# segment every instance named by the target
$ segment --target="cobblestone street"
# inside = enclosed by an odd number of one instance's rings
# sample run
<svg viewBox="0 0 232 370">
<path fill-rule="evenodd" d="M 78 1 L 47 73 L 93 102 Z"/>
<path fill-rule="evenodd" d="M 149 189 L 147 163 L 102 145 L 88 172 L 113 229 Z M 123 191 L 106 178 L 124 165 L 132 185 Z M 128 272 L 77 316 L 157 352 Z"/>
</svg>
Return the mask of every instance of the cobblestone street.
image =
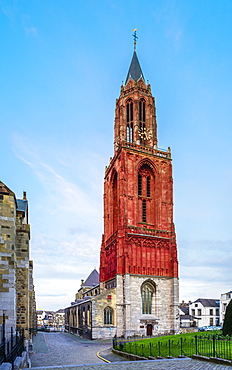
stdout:
<svg viewBox="0 0 232 370">
<path fill-rule="evenodd" d="M 43 367 L 44 370 L 52 366 L 52 370 L 107 370 L 192 370 L 222 370 L 231 369 L 231 366 L 220 365 L 201 361 L 193 360 L 188 358 L 182 359 L 161 360 L 147 361 L 125 361 L 121 357 L 111 354 L 109 350 L 110 344 L 109 342 L 97 341 L 92 341 L 74 336 L 75 335 L 60 333 L 38 333 L 34 340 L 34 353 L 30 355 L 31 362 L 33 368 Z M 101 356 L 112 363 L 107 363 L 96 356 L 99 351 Z"/>
<path fill-rule="evenodd" d="M 34 340 L 34 353 L 30 356 L 32 367 L 51 366 L 64 365 L 85 364 L 98 363 L 102 363 L 103 361 L 99 359 L 96 355 L 97 352 L 101 350 L 110 346 L 110 343 L 101 343 L 80 338 L 73 335 L 61 333 L 48 333 L 38 332 Z"/>
</svg>

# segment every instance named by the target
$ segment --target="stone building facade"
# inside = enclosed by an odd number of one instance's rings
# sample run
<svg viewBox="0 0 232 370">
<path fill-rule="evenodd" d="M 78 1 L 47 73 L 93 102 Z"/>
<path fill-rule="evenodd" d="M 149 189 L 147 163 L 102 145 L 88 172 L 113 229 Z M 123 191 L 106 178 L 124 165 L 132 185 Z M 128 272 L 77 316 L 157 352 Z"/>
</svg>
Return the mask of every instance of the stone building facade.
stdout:
<svg viewBox="0 0 232 370">
<path fill-rule="evenodd" d="M 220 303 L 219 299 L 212 299 L 200 298 L 195 301 L 190 303 L 189 306 L 189 312 L 192 316 L 196 316 L 198 327 L 211 326 L 219 326 L 220 322 Z"/>
<path fill-rule="evenodd" d="M 0 323 L 4 323 L 6 331 L 6 338 L 10 338 L 12 328 L 14 332 L 19 329 L 24 329 L 25 338 L 29 340 L 32 329 L 36 329 L 36 319 L 35 296 L 33 281 L 33 262 L 29 260 L 30 226 L 28 222 L 28 202 L 26 198 L 26 193 L 23 194 L 23 199 L 16 199 L 14 192 L 10 189 L 0 180 L 0 258 L 1 262 L 0 273 Z"/>
<path fill-rule="evenodd" d="M 104 231 L 100 254 L 100 294 L 93 297 L 89 296 L 86 292 L 82 292 L 82 300 L 89 299 L 91 310 L 91 315 L 90 325 L 92 338 L 109 337 L 113 335 L 128 337 L 135 334 L 152 335 L 175 333 L 179 331 L 179 287 L 177 251 L 175 229 L 173 218 L 173 184 L 171 151 L 169 147 L 166 151 L 158 148 L 156 113 L 155 100 L 151 92 L 151 86 L 146 83 L 135 50 L 125 83 L 121 88 L 120 95 L 116 102 L 114 133 L 114 156 L 105 170 L 104 187 Z M 84 301 L 74 303 L 80 308 Z"/>
<path fill-rule="evenodd" d="M 229 303 L 232 298 L 232 291 L 231 291 L 221 294 L 220 299 L 220 325 L 223 325 L 225 317 L 226 309 Z"/>
</svg>

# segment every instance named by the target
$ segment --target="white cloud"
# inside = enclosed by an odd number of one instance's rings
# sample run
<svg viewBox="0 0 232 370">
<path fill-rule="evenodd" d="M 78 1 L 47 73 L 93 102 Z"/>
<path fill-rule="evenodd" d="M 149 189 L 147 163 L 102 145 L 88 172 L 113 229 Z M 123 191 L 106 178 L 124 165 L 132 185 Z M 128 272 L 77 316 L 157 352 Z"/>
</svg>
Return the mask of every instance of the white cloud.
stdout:
<svg viewBox="0 0 232 370">
<path fill-rule="evenodd" d="M 229 258 L 232 241 L 198 240 L 181 242 L 179 247 L 180 265 L 180 299 L 189 300 L 194 300 L 198 298 L 220 298 L 220 294 L 221 294 L 232 289 L 230 277 L 231 275 L 231 259 Z"/>
<path fill-rule="evenodd" d="M 19 135 L 14 136 L 14 149 L 16 156 L 26 164 L 34 175 L 37 182 L 39 196 L 36 200 L 37 204 L 30 204 L 30 216 L 32 229 L 31 254 L 34 261 L 34 273 L 37 296 L 39 306 L 49 309 L 54 305 L 54 293 L 59 307 L 69 305 L 74 299 L 75 291 L 79 288 L 80 280 L 85 279 L 94 268 L 98 269 L 102 219 L 102 196 L 101 187 L 98 182 L 100 178 L 97 168 L 92 165 L 92 156 L 85 157 L 84 165 L 76 172 L 75 167 L 66 162 L 62 150 L 56 151 L 51 142 L 48 150 L 44 144 L 36 143 Z M 72 162 L 78 157 L 78 153 L 74 151 L 69 154 Z M 59 161 L 62 156 L 63 160 Z"/>
</svg>

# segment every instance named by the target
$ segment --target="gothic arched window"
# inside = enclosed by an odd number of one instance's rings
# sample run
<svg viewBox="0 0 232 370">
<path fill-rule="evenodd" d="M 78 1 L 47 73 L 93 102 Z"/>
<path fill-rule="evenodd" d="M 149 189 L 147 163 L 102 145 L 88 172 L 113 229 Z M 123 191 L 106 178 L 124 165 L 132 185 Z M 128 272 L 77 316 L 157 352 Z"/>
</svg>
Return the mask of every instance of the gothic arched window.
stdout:
<svg viewBox="0 0 232 370">
<path fill-rule="evenodd" d="M 152 170 L 148 164 L 144 164 L 144 165 L 140 167 L 138 174 L 138 192 L 139 210 L 139 214 L 140 216 L 138 222 L 148 223 L 147 222 L 154 224 L 154 218 L 155 214 L 154 205 L 154 181 L 155 179 Z"/>
<path fill-rule="evenodd" d="M 141 291 L 142 299 L 142 314 L 151 314 L 152 312 L 152 300 L 155 290 L 154 286 L 149 282 L 145 282 L 142 287 Z"/>
<path fill-rule="evenodd" d="M 112 325 L 113 323 L 113 309 L 110 307 L 106 307 L 104 310 L 104 324 L 107 325 Z"/>
<path fill-rule="evenodd" d="M 126 141 L 132 143 L 133 141 L 133 103 L 131 99 L 129 99 L 126 104 L 126 120 L 127 124 L 126 129 Z"/>
</svg>

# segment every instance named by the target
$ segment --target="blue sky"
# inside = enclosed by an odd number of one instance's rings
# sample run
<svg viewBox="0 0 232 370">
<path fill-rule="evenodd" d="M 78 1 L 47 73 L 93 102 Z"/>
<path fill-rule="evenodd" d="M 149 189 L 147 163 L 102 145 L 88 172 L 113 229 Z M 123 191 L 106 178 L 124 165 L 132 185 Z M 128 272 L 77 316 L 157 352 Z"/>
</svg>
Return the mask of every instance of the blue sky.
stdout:
<svg viewBox="0 0 232 370">
<path fill-rule="evenodd" d="M 37 308 L 56 310 L 69 305 L 80 285 L 80 279 L 85 279 L 92 269 L 99 266 L 99 253 L 102 231 L 102 201 L 104 169 L 113 153 L 113 132 L 115 101 L 119 95 L 121 83 L 126 77 L 133 52 L 132 29 L 138 28 L 137 54 L 145 77 L 151 83 L 153 95 L 156 99 L 159 148 L 171 147 L 173 160 L 175 216 L 180 268 L 180 300 L 193 300 L 199 298 L 219 298 L 221 293 L 231 290 L 232 201 L 231 194 L 232 172 L 231 153 L 232 123 L 231 112 L 232 90 L 232 2 L 228 0 L 159 0 L 116 0 L 0 0 L 0 39 L 1 51 L 0 94 L 1 164 L 0 179 L 20 197 L 25 189 L 29 202 L 31 233 L 31 257 L 34 261 L 34 274 L 37 304 Z"/>
</svg>

